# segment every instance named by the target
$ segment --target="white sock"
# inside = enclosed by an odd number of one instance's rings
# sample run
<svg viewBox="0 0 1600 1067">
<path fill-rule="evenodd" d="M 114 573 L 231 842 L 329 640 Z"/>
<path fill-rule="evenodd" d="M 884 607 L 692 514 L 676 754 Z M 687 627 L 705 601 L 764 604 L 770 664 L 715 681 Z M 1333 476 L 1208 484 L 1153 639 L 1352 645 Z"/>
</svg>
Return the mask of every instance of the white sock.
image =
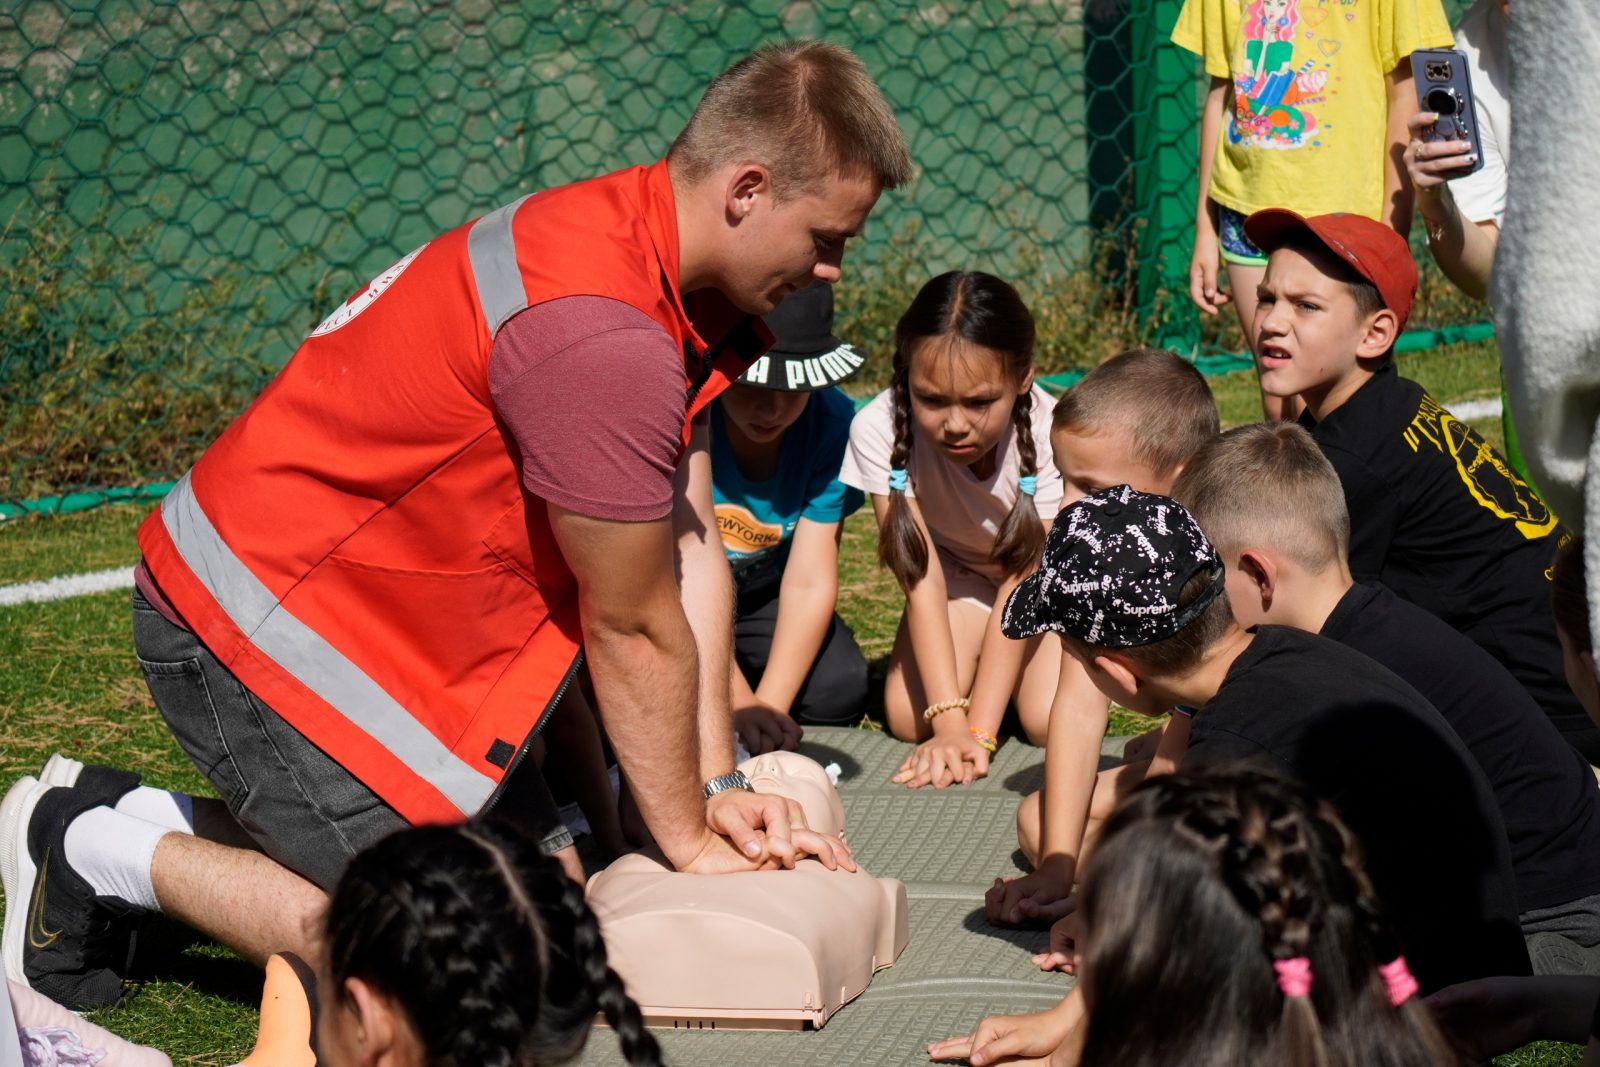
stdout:
<svg viewBox="0 0 1600 1067">
<path fill-rule="evenodd" d="M 121 798 L 114 807 L 117 812 L 150 822 L 176 832 L 194 834 L 194 800 L 191 796 L 144 786 L 140 786 L 130 791 Z"/>
<path fill-rule="evenodd" d="M 152 910 L 159 910 L 151 873 L 153 854 L 160 839 L 171 831 L 167 827 L 122 813 L 106 806 L 99 806 L 81 814 L 70 823 L 64 836 L 64 848 L 67 861 L 98 895 L 110 896 Z"/>
</svg>

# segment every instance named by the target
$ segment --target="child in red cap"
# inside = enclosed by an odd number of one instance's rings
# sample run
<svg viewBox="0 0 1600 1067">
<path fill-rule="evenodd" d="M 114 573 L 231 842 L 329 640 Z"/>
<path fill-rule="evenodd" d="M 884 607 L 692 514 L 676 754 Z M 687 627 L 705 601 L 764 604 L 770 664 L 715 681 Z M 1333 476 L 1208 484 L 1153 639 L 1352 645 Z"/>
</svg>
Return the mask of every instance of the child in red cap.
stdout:
<svg viewBox="0 0 1600 1067">
<path fill-rule="evenodd" d="M 1499 453 L 1416 384 L 1397 375 L 1391 352 L 1412 306 L 1418 275 L 1406 241 L 1385 225 L 1352 214 L 1306 217 L 1278 209 L 1257 212 L 1246 221 L 1247 234 L 1269 257 L 1252 326 L 1252 339 L 1263 389 L 1272 396 L 1301 397 L 1307 407 L 1301 420 L 1340 476 L 1351 519 L 1350 567 L 1356 580 L 1377 580 L 1448 622 L 1506 666 L 1572 744 L 1593 763 L 1600 762 L 1600 735 L 1566 686 L 1550 603 L 1549 567 L 1559 542 L 1569 536 L 1554 515 Z"/>
</svg>

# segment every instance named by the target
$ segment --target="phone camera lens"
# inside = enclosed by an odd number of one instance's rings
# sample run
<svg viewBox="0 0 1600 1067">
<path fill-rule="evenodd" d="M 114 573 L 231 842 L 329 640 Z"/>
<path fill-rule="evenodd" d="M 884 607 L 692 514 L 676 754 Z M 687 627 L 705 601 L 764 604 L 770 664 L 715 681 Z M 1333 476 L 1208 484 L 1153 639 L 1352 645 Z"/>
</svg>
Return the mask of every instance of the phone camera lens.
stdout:
<svg viewBox="0 0 1600 1067">
<path fill-rule="evenodd" d="M 1457 94 L 1453 89 L 1445 88 L 1436 88 L 1428 91 L 1426 98 L 1427 109 L 1443 116 L 1452 116 L 1458 113 L 1460 109 L 1460 100 Z"/>
</svg>

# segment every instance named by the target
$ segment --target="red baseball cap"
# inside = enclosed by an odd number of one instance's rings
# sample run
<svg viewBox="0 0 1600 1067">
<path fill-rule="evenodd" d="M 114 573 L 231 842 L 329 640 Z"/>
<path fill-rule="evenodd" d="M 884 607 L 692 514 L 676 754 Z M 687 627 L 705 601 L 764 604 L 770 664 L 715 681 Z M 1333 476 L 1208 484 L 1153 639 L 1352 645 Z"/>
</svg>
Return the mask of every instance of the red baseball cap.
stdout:
<svg viewBox="0 0 1600 1067">
<path fill-rule="evenodd" d="M 1412 307 L 1418 283 L 1418 271 L 1407 241 L 1387 225 L 1361 215 L 1346 213 L 1325 214 L 1307 218 L 1287 209 L 1268 209 L 1252 213 L 1245 222 L 1246 235 L 1259 249 L 1268 254 L 1282 245 L 1289 234 L 1299 231 L 1307 232 L 1376 287 L 1385 304 L 1397 317 L 1402 330 Z"/>
</svg>

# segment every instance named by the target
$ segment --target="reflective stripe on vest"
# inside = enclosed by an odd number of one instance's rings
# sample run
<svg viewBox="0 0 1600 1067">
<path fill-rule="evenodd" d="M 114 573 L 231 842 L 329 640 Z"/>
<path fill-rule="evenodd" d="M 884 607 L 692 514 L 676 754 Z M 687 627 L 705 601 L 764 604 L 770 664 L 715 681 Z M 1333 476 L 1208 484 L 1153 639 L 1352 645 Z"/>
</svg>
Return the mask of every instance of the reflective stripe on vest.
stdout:
<svg viewBox="0 0 1600 1067">
<path fill-rule="evenodd" d="M 467 241 L 469 262 L 490 337 L 511 317 L 528 306 L 527 292 L 517 260 L 512 224 L 516 211 L 529 197 L 525 196 L 478 219 L 469 229 Z"/>
<path fill-rule="evenodd" d="M 480 810 L 497 784 L 453 753 L 361 669 L 280 604 L 275 596 L 223 541 L 201 507 L 186 473 L 161 504 L 162 523 L 189 569 L 251 643 L 342 716 L 388 750 L 467 814 Z"/>
</svg>

